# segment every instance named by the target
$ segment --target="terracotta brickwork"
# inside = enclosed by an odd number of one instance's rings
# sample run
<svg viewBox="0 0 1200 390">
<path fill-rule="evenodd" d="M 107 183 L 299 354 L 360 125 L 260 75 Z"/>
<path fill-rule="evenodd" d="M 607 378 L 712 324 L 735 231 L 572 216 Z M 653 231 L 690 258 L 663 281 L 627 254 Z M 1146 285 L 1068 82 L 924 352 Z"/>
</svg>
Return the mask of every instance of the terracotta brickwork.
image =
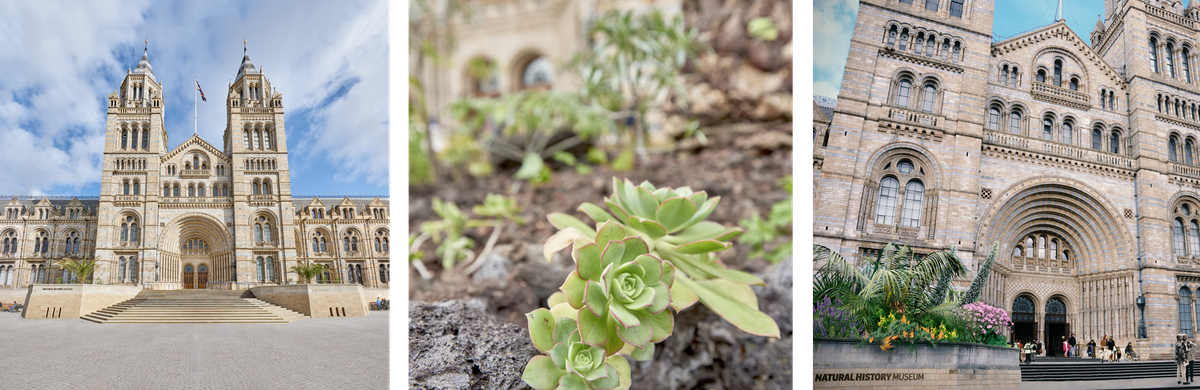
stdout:
<svg viewBox="0 0 1200 390">
<path fill-rule="evenodd" d="M 1200 78 L 1194 52 L 1200 43 L 1200 7 L 1183 8 L 1171 2 L 1106 0 L 1106 15 L 1084 39 L 1061 21 L 1006 38 L 991 37 L 994 1 L 966 1 L 960 17 L 945 0 L 936 11 L 926 10 L 924 2 L 902 3 L 896 0 L 862 0 L 840 92 L 825 143 L 815 141 L 814 240 L 852 258 L 874 254 L 887 243 L 907 244 L 920 253 L 956 248 L 971 272 L 958 283 L 964 290 L 995 241 L 999 243 L 998 256 L 981 300 L 1011 311 L 1018 298 L 1032 302 L 1033 332 L 1045 341 L 1061 332 L 1073 332 L 1083 340 L 1112 336 L 1158 358 L 1167 356 L 1175 333 L 1194 332 L 1196 288 L 1200 285 L 1200 224 L 1192 225 L 1200 206 Z M 1137 297 L 1144 297 L 1146 337 L 1138 337 L 1143 314 Z"/>
</svg>

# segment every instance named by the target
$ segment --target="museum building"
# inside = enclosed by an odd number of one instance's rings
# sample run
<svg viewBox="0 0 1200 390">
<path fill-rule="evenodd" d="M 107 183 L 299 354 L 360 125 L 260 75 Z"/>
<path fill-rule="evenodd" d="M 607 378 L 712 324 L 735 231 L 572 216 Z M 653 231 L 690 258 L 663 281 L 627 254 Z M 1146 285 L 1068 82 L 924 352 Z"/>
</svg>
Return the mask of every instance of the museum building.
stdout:
<svg viewBox="0 0 1200 390">
<path fill-rule="evenodd" d="M 55 265 L 57 259 L 97 258 L 95 283 L 137 285 L 155 289 L 247 289 L 254 286 L 296 283 L 298 278 L 290 268 L 305 261 L 326 264 L 330 269 L 313 282 L 360 284 L 368 288 L 389 286 L 389 204 L 386 198 L 315 197 L 294 200 L 290 188 L 289 165 L 282 96 L 246 53 L 227 92 L 227 125 L 221 142 L 215 145 L 194 135 L 171 149 L 163 119 L 163 86 L 154 74 L 147 52 L 108 98 L 100 197 L 15 197 L 3 204 L 0 226 L 0 287 L 23 288 L 35 283 L 73 282 L 76 278 Z"/>
<path fill-rule="evenodd" d="M 1170 357 L 1175 333 L 1196 334 L 1196 291 L 1200 286 L 1200 75 L 1195 59 L 1200 43 L 1200 5 L 1182 6 L 1179 1 L 1104 0 L 1105 10 L 1086 41 L 1061 20 L 1007 38 L 992 36 L 996 2 L 989 0 L 861 0 L 837 105 L 830 112 L 814 104 L 814 240 L 856 260 L 875 255 L 888 243 L 907 245 L 919 254 L 956 248 L 970 271 L 959 284 L 964 290 L 996 241 L 1000 249 L 981 301 L 1011 311 L 1016 325 L 1010 337 L 1024 341 L 1041 339 L 1053 354 L 1061 354 L 1060 336 L 1075 333 L 1081 343 L 1107 335 L 1157 359 Z"/>
</svg>

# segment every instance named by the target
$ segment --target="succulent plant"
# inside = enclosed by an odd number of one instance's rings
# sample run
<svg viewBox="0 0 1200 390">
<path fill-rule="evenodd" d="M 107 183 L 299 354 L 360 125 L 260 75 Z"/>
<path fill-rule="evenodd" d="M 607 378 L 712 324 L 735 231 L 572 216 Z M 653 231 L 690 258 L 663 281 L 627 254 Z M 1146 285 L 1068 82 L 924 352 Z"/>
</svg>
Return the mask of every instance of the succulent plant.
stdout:
<svg viewBox="0 0 1200 390">
<path fill-rule="evenodd" d="M 728 269 L 718 261 L 715 254 L 733 247 L 730 240 L 742 232 L 741 228 L 724 226 L 718 223 L 704 220 L 715 210 L 720 197 L 709 198 L 706 192 L 687 188 L 658 188 L 647 182 L 638 185 L 614 178 L 612 195 L 603 199 L 611 214 L 595 204 L 584 203 L 578 209 L 597 223 L 602 231 L 606 224 L 622 227 L 628 235 L 640 237 L 646 245 L 645 254 L 664 261 L 677 271 L 670 286 L 671 306 L 678 312 L 699 301 L 726 320 L 748 333 L 779 338 L 779 329 L 773 319 L 757 309 L 757 297 L 749 285 L 763 285 L 763 280 L 749 273 Z M 547 219 L 560 231 L 548 239 L 544 246 L 546 258 L 580 240 L 590 240 L 601 233 L 579 219 L 563 213 L 551 213 Z M 601 272 L 608 263 L 602 258 Z M 580 277 L 586 279 L 582 271 Z"/>
<path fill-rule="evenodd" d="M 599 389 L 613 389 L 624 390 L 630 387 L 630 368 L 628 362 L 619 355 L 608 355 L 603 348 L 589 345 L 582 342 L 576 321 L 568 316 L 555 316 L 552 311 L 543 308 L 527 314 L 531 338 L 538 349 L 547 355 L 536 356 L 528 363 L 522 376 L 523 380 L 532 387 L 539 390 L 552 389 L 574 390 Z"/>
<path fill-rule="evenodd" d="M 575 240 L 572 255 L 576 263 L 576 271 L 569 274 L 561 289 L 569 305 L 578 311 L 576 318 L 583 344 L 605 348 L 608 354 L 617 353 L 628 343 L 639 349 L 639 355 L 644 354 L 647 347 L 652 353 L 653 343 L 661 341 L 670 335 L 673 327 L 673 316 L 667 308 L 671 301 L 670 288 L 674 281 L 674 266 L 651 255 L 646 243 L 640 236 L 628 236 L 624 227 L 612 222 L 605 222 L 592 240 L 582 238 Z"/>
</svg>

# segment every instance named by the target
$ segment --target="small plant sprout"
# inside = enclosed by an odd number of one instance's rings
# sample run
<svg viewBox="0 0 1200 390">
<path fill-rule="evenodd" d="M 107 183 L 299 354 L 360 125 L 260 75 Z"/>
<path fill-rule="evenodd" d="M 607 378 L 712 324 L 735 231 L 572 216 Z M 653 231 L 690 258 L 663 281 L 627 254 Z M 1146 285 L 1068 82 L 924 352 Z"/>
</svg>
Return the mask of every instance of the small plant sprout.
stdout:
<svg viewBox="0 0 1200 390">
<path fill-rule="evenodd" d="M 474 247 L 474 242 L 463 235 L 467 225 L 468 218 L 453 202 L 444 202 L 439 198 L 435 198 L 431 201 L 434 212 L 442 219 L 423 223 L 419 226 L 423 236 L 430 237 L 437 246 L 435 254 L 442 257 L 442 265 L 444 270 L 452 269 L 457 262 L 465 259 L 469 261 L 475 255 L 469 248 Z M 419 236 L 415 241 L 423 241 Z"/>
<path fill-rule="evenodd" d="M 737 238 L 739 243 L 750 245 L 752 250 L 748 257 L 752 259 L 759 258 L 764 258 L 772 263 L 777 263 L 792 255 L 791 229 L 792 219 L 792 201 L 789 195 L 789 199 L 773 204 L 765 221 L 756 213 L 738 222 L 746 228 L 746 232 Z M 787 175 L 776 182 L 791 195 L 792 189 L 792 175 Z M 768 251 L 764 247 L 774 242 L 777 238 L 783 238 L 787 241 L 774 246 L 774 249 Z"/>
<path fill-rule="evenodd" d="M 761 279 L 749 273 L 728 269 L 716 259 L 716 253 L 730 248 L 732 239 L 743 231 L 737 227 L 728 228 L 718 223 L 705 220 L 717 206 L 720 197 L 709 198 L 704 191 L 695 192 L 689 188 L 657 188 L 646 181 L 639 185 L 614 178 L 612 196 L 604 199 L 610 213 L 591 203 L 583 203 L 578 210 L 586 214 L 599 225 L 600 232 L 576 218 L 560 212 L 548 215 L 549 223 L 561 230 L 548 239 L 544 247 L 546 258 L 578 241 L 597 237 L 597 250 L 604 239 L 599 236 L 602 232 L 613 238 L 620 226 L 622 235 L 640 238 L 646 245 L 646 255 L 665 261 L 664 274 L 675 271 L 670 286 L 671 306 L 677 311 L 685 309 L 698 301 L 743 331 L 760 336 L 779 337 L 779 328 L 772 318 L 758 310 L 756 294 L 749 286 L 765 284 Z M 589 275 L 579 272 L 580 279 L 590 280 Z M 602 262 L 602 272 L 609 262 Z"/>
<path fill-rule="evenodd" d="M 521 211 L 514 198 L 496 194 L 488 194 L 484 203 L 476 206 L 472 209 L 476 215 L 494 218 L 493 220 L 472 220 L 467 222 L 467 227 L 483 227 L 488 226 L 492 227 L 492 232 L 484 247 L 473 263 L 465 271 L 468 276 L 473 273 L 487 262 L 489 256 L 505 226 L 507 221 L 511 221 L 519 225 L 525 224 L 525 219 L 519 215 Z"/>
</svg>

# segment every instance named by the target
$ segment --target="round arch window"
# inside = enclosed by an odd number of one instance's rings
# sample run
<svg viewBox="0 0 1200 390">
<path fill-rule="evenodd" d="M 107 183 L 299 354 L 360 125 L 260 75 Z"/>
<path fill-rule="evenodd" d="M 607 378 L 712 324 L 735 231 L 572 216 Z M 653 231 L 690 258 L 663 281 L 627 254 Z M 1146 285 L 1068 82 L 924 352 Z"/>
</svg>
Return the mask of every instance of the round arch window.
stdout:
<svg viewBox="0 0 1200 390">
<path fill-rule="evenodd" d="M 547 87 L 551 85 L 554 79 L 554 69 L 552 64 L 549 59 L 543 56 L 539 56 L 527 64 L 522 72 L 521 85 L 523 89 L 528 88 Z"/>
<path fill-rule="evenodd" d="M 908 174 L 913 172 L 914 166 L 910 160 L 904 159 L 897 164 L 897 168 L 900 173 L 904 174 Z"/>
</svg>

